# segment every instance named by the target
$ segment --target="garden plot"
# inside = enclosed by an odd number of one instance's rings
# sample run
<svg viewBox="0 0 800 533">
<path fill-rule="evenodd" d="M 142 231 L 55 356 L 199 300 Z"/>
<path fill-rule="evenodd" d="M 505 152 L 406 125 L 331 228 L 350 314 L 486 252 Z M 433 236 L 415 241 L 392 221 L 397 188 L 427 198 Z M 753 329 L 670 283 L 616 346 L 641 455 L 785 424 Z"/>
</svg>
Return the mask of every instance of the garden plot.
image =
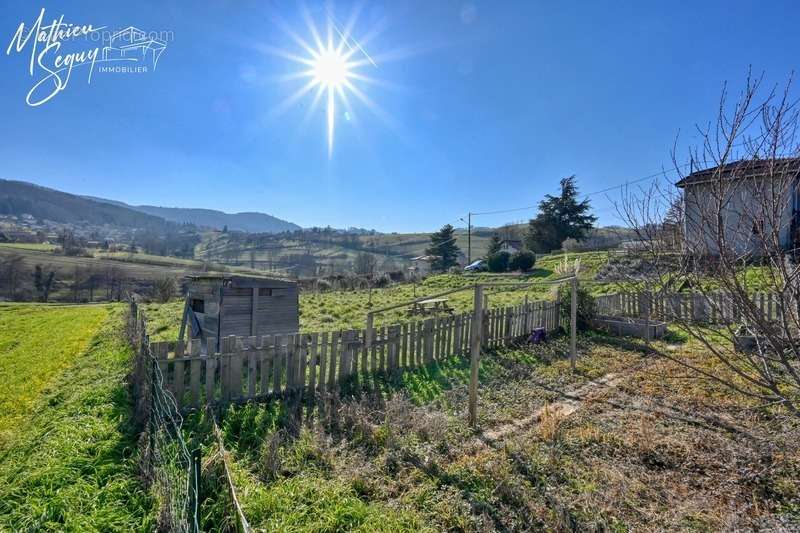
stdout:
<svg viewBox="0 0 800 533">
<path fill-rule="evenodd" d="M 347 398 L 312 417 L 298 420 L 286 406 L 278 402 L 230 407 L 219 417 L 244 513 L 256 530 L 283 531 L 355 530 L 360 531 L 520 530 L 604 527 L 621 530 L 774 528 L 797 520 L 800 458 L 793 427 L 778 410 L 762 408 L 707 381 L 700 381 L 657 353 L 669 346 L 656 342 L 651 350 L 636 342 L 595 335 L 580 338 L 577 373 L 570 373 L 564 338 L 531 348 L 498 350 L 484 355 L 480 378 L 478 432 L 466 425 L 468 362 L 458 357 L 408 373 L 363 396 Z M 210 489 L 206 524 L 213 527 L 225 520 L 225 508 Z M 699 348 L 689 343 L 674 346 L 713 370 Z M 214 459 L 207 460 L 207 472 L 214 472 Z M 213 459 L 213 444 L 205 450 Z"/>
</svg>

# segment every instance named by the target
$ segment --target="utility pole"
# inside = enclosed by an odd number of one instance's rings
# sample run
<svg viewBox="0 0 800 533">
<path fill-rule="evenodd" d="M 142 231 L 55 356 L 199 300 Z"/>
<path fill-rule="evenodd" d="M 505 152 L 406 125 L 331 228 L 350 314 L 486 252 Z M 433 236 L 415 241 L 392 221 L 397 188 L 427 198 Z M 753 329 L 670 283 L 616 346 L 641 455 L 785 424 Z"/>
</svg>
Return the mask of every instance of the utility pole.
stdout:
<svg viewBox="0 0 800 533">
<path fill-rule="evenodd" d="M 467 265 L 471 264 L 471 217 L 472 213 L 470 211 L 468 214 L 468 258 Z"/>
</svg>

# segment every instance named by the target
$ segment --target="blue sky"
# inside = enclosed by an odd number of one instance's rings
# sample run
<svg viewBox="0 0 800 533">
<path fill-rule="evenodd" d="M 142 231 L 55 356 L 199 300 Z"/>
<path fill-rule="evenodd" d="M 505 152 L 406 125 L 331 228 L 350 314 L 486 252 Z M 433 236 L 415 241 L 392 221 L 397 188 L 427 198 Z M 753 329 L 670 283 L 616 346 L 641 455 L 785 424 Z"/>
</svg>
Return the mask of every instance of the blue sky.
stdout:
<svg viewBox="0 0 800 533">
<path fill-rule="evenodd" d="M 296 63 L 268 51 L 278 49 L 302 56 L 303 51 L 281 27 L 281 21 L 308 42 L 312 40 L 298 3 L 231 0 L 212 2 L 15 2 L 0 11 L 0 133 L 0 177 L 25 180 L 79 194 L 90 194 L 134 203 L 266 212 L 305 226 L 366 227 L 386 231 L 427 231 L 456 220 L 468 211 L 491 211 L 535 204 L 565 176 L 576 173 L 581 191 L 594 192 L 671 167 L 670 150 L 680 130 L 679 147 L 697 142 L 693 124 L 713 119 L 723 81 L 740 88 L 750 64 L 771 83 L 784 81 L 799 66 L 796 27 L 800 6 L 793 2 L 687 2 L 417 1 L 364 2 L 352 34 L 356 38 L 379 32 L 363 46 L 378 64 L 357 69 L 382 83 L 354 82 L 379 109 L 377 114 L 351 96 L 352 114 L 347 121 L 342 105 L 337 107 L 334 149 L 328 157 L 324 104 L 309 115 L 310 94 L 278 113 L 279 105 L 306 82 L 281 78 L 300 69 Z M 95 74 L 87 84 L 88 67 L 75 69 L 66 89 L 42 106 L 28 107 L 24 97 L 42 73 L 28 74 L 29 50 L 4 54 L 20 22 L 33 23 L 43 6 L 48 21 L 63 14 L 65 22 L 120 28 L 132 25 L 148 31 L 169 31 L 172 37 L 155 70 L 142 74 Z M 343 25 L 353 11 L 353 4 L 341 1 L 331 5 L 310 2 L 305 5 L 318 26 L 324 28 L 328 11 Z M 614 224 L 613 193 L 591 196 L 601 223 Z M 476 224 L 495 225 L 533 216 L 534 210 L 475 218 Z M 97 45 L 79 40 L 68 44 L 81 49 Z"/>
</svg>

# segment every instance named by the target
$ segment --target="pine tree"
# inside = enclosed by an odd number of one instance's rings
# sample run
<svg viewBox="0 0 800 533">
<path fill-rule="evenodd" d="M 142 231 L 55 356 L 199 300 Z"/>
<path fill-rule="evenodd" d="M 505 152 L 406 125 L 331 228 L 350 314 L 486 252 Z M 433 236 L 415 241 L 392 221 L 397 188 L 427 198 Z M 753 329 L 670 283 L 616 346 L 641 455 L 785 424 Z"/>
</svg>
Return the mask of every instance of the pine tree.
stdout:
<svg viewBox="0 0 800 533">
<path fill-rule="evenodd" d="M 431 240 L 431 245 L 426 251 L 427 255 L 435 256 L 436 260 L 431 265 L 433 270 L 440 271 L 444 271 L 457 264 L 457 260 L 460 250 L 455 242 L 454 228 L 451 224 L 447 224 L 430 236 Z"/>
<path fill-rule="evenodd" d="M 587 231 L 593 227 L 596 217 L 590 213 L 591 207 L 588 199 L 578 202 L 578 190 L 575 184 L 575 175 L 560 180 L 561 192 L 559 196 L 546 195 L 539 205 L 539 212 L 536 218 L 530 220 L 526 240 L 527 247 L 537 252 L 546 253 L 559 248 L 565 239 L 570 238 L 580 241 L 585 237 Z"/>
<path fill-rule="evenodd" d="M 494 233 L 491 238 L 489 244 L 487 252 L 487 257 L 495 254 L 500 251 L 502 241 L 497 233 Z"/>
</svg>

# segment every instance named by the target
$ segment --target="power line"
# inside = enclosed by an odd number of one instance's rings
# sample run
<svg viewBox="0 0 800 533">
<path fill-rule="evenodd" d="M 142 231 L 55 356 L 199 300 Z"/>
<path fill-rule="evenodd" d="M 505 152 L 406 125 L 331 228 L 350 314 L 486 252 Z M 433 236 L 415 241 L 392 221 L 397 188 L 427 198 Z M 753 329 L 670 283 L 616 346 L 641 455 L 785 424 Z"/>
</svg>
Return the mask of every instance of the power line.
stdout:
<svg viewBox="0 0 800 533">
<path fill-rule="evenodd" d="M 628 180 L 624 183 L 596 191 L 584 194 L 585 197 L 589 197 L 625 187 L 661 176 L 667 173 L 677 171 L 678 168 L 683 168 L 691 165 L 688 163 L 671 170 L 663 170 L 653 174 L 631 180 Z M 513 208 L 471 213 L 471 216 L 500 214 L 514 212 L 529 210 L 538 208 L 539 204 L 528 206 Z"/>
</svg>

